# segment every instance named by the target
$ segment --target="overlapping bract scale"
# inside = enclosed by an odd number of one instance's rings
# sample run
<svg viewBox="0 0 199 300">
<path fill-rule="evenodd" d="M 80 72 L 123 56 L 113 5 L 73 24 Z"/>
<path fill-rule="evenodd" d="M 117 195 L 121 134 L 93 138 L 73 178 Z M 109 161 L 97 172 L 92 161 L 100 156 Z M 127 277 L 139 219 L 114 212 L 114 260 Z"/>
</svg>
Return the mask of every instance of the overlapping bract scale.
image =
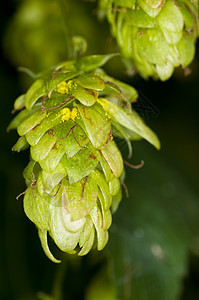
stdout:
<svg viewBox="0 0 199 300">
<path fill-rule="evenodd" d="M 20 96 L 15 102 L 14 109 L 19 110 L 23 109 L 11 122 L 8 129 L 17 129 L 20 138 L 13 148 L 14 152 L 30 148 L 31 159 L 24 172 L 27 187 L 24 198 L 24 210 L 29 219 L 37 226 L 43 249 L 48 257 L 53 261 L 58 262 L 50 252 L 47 240 L 47 232 L 52 237 L 58 247 L 63 251 L 73 254 L 85 255 L 94 247 L 102 251 L 108 240 L 108 232 L 112 219 L 112 214 L 117 208 L 121 199 L 121 186 L 120 178 L 123 173 L 123 160 L 120 152 L 113 138 L 113 130 L 117 136 L 125 138 L 129 145 L 131 140 L 143 138 L 158 148 L 160 147 L 157 136 L 145 125 L 143 121 L 131 107 L 131 102 L 136 101 L 137 93 L 134 88 L 110 77 L 99 68 L 114 55 L 101 55 L 81 58 L 80 60 L 64 62 L 53 68 L 38 75 L 38 79 L 34 82 L 25 95 Z"/>
<path fill-rule="evenodd" d="M 156 79 L 167 80 L 172 74 L 175 68 L 181 65 L 183 68 L 189 65 L 194 58 L 195 50 L 195 44 L 198 33 L 198 0 L 193 1 L 189 0 L 136 0 L 132 1 L 126 0 L 99 0 L 99 15 L 106 15 L 111 26 L 112 33 L 116 38 L 122 53 L 128 60 L 128 66 L 134 64 L 140 74 L 145 78 L 151 76 Z"/>
</svg>

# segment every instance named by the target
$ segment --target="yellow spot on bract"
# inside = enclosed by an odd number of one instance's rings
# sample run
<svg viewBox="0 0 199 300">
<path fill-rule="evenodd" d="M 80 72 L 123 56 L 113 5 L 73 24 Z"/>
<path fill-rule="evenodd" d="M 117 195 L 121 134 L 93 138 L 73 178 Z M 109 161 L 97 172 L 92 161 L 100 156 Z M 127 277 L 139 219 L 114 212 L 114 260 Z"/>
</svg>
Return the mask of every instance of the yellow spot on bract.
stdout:
<svg viewBox="0 0 199 300">
<path fill-rule="evenodd" d="M 74 121 L 74 120 L 78 113 L 77 108 L 73 108 L 71 112 L 71 115 L 70 116 L 73 121 Z"/>
<path fill-rule="evenodd" d="M 68 89 L 71 89 L 73 86 L 73 81 L 71 80 L 69 80 L 67 84 Z"/>
<path fill-rule="evenodd" d="M 57 91 L 62 94 L 68 93 L 68 89 L 67 84 L 64 80 L 63 82 L 59 83 L 57 87 Z"/>
<path fill-rule="evenodd" d="M 68 114 L 69 113 L 70 115 L 70 109 L 66 107 L 67 108 L 63 108 L 61 111 L 62 116 L 64 114 Z"/>
<path fill-rule="evenodd" d="M 69 108 L 64 108 L 61 110 L 61 114 L 63 115 L 62 118 L 63 123 L 64 121 L 68 121 L 70 119 L 71 113 Z"/>
<path fill-rule="evenodd" d="M 107 111 L 109 110 L 109 106 L 102 100 L 107 100 L 103 98 L 98 98 L 97 101 L 103 108 L 106 112 Z"/>
<path fill-rule="evenodd" d="M 67 82 L 64 81 L 62 82 L 57 85 L 57 91 L 62 94 L 66 94 L 67 93 L 72 89 L 75 84 L 72 80 L 70 80 Z"/>
<path fill-rule="evenodd" d="M 110 117 L 109 113 L 111 110 L 109 106 L 106 102 L 107 102 L 107 99 L 103 98 L 98 98 L 97 101 L 103 108 L 105 112 L 106 117 L 109 119 L 111 119 L 111 115 Z"/>
</svg>

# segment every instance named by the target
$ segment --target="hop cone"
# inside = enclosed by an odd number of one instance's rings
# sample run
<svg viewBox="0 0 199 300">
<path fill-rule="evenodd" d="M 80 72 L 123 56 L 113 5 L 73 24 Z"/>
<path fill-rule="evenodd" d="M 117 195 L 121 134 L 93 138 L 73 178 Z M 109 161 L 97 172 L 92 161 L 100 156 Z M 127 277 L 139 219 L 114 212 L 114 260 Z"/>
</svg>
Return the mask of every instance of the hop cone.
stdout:
<svg viewBox="0 0 199 300">
<path fill-rule="evenodd" d="M 100 0 L 100 11 L 101 15 L 106 15 L 111 25 L 112 33 L 116 38 L 124 57 L 130 60 L 136 67 L 139 73 L 145 78 L 151 76 L 156 79 L 166 80 L 172 75 L 174 68 L 180 66 L 185 67 L 189 65 L 194 58 L 195 48 L 195 42 L 197 37 L 198 25 L 198 0 L 131 0 Z"/>
<path fill-rule="evenodd" d="M 17 129 L 20 138 L 13 148 L 14 151 L 19 151 L 30 147 L 30 161 L 24 172 L 27 187 L 24 198 L 24 209 L 27 216 L 37 226 L 42 245 L 45 252 L 50 259 L 57 261 L 50 252 L 47 241 L 47 232 L 61 250 L 72 254 L 76 252 L 80 255 L 86 255 L 94 246 L 99 250 L 103 249 L 108 240 L 108 232 L 112 219 L 112 214 L 117 208 L 121 199 L 121 176 L 123 172 L 123 160 L 120 152 L 113 138 L 113 133 L 117 136 L 126 140 L 130 148 L 130 141 L 144 138 L 159 149 L 159 142 L 155 134 L 145 125 L 143 121 L 131 107 L 131 102 L 136 101 L 137 93 L 134 88 L 110 77 L 100 67 L 114 55 L 84 57 L 77 61 L 70 61 L 62 63 L 51 69 L 38 75 L 38 79 L 34 82 L 25 95 L 21 95 L 15 102 L 14 109 L 19 110 L 23 109 L 11 122 L 8 129 Z"/>
</svg>

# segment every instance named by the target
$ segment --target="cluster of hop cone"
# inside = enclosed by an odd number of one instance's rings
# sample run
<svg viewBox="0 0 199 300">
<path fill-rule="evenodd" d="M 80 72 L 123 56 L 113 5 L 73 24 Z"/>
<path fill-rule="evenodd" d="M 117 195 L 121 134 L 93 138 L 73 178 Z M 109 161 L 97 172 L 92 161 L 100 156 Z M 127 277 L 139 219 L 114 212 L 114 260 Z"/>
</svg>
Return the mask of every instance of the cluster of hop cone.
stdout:
<svg viewBox="0 0 199 300">
<path fill-rule="evenodd" d="M 61 250 L 72 254 L 78 252 L 78 255 L 86 255 L 94 246 L 99 250 L 103 249 L 108 240 L 108 230 L 112 221 L 112 213 L 115 212 L 121 200 L 121 188 L 124 178 L 123 158 L 114 140 L 113 136 L 126 140 L 131 153 L 131 140 L 145 139 L 156 147 L 160 147 L 158 139 L 154 133 L 147 127 L 142 119 L 132 108 L 131 103 L 136 101 L 137 93 L 134 88 L 107 75 L 100 67 L 114 55 L 86 56 L 76 61 L 70 61 L 64 62 L 38 75 L 36 80 L 25 94 L 16 99 L 14 106 L 15 111 L 20 111 L 10 124 L 8 129 L 16 129 L 21 137 L 13 147 L 13 151 L 20 151 L 30 147 L 30 161 L 24 172 L 27 189 L 20 195 L 24 194 L 24 209 L 27 216 L 37 227 L 42 246 L 47 256 L 54 262 L 58 262 L 51 253 L 48 245 L 47 234 L 49 233 L 56 244 Z"/>
<path fill-rule="evenodd" d="M 111 26 L 111 34 L 115 37 L 123 55 L 128 59 L 127 65 L 134 65 L 140 74 L 145 78 L 151 76 L 156 79 L 167 80 L 172 74 L 175 68 L 181 65 L 185 69 L 194 58 L 195 50 L 195 44 L 198 34 L 198 26 L 199 0 L 99 0 L 99 16 L 102 17 L 106 16 Z"/>
</svg>

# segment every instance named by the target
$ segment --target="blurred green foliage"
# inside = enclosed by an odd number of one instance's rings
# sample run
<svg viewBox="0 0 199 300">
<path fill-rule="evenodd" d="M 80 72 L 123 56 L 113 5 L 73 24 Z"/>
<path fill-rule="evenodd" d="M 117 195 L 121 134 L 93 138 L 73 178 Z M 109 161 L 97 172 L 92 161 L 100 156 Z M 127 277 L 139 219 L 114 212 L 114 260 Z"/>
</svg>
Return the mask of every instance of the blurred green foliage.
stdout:
<svg viewBox="0 0 199 300">
<path fill-rule="evenodd" d="M 199 55 L 198 46 L 196 59 L 191 66 L 192 74 L 188 77 L 176 70 L 175 76 L 166 83 L 145 81 L 137 76 L 129 79 L 121 67 L 119 57 L 107 65 L 108 71 L 136 87 L 140 92 L 139 104 L 145 104 L 144 108 L 137 106 L 138 111 L 158 134 L 162 143 L 162 150 L 158 152 L 144 142 L 133 143 L 133 156 L 130 162 L 135 164 L 144 158 L 145 164 L 141 170 L 126 169 L 126 182 L 129 192 L 129 198 L 125 198 L 125 190 L 122 203 L 114 217 L 108 245 L 102 253 L 92 252 L 84 258 L 63 255 L 63 263 L 58 266 L 50 262 L 43 253 L 37 235 L 37 231 L 24 214 L 21 200 L 16 202 L 15 198 L 25 187 L 22 176 L 22 171 L 28 160 L 28 153 L 13 154 L 10 150 L 17 138 L 17 133 L 6 134 L 6 128 L 12 118 L 10 113 L 15 98 L 24 91 L 21 84 L 20 77 L 15 68 L 20 65 L 30 68 L 36 72 L 42 69 L 42 63 L 48 51 L 39 47 L 40 62 L 29 58 L 33 55 L 22 48 L 20 61 L 16 60 L 15 48 L 12 44 L 13 37 L 8 25 L 18 12 L 18 3 L 10 0 L 1 8 L 1 41 L 5 41 L 14 49 L 1 50 L 2 61 L 0 70 L 1 110 L 0 126 L 1 130 L 0 165 L 1 198 L 0 207 L 0 232 L 1 236 L 0 259 L 0 300 L 62 299 L 71 300 L 79 299 L 94 300 L 99 299 L 116 300 L 113 291 L 117 292 L 118 299 L 154 300 L 165 299 L 170 300 L 183 299 L 195 300 L 199 298 L 198 282 L 199 278 L 199 200 L 198 175 L 199 163 L 198 158 L 199 148 L 198 133 L 199 129 L 198 118 L 199 105 L 198 100 Z M 109 52 L 116 48 L 110 38 L 107 24 L 98 24 L 95 14 L 96 3 L 73 0 L 69 15 L 70 35 L 83 35 L 88 41 L 88 52 L 93 54 Z M 120 141 L 117 143 L 127 157 L 127 147 Z M 52 246 L 53 252 L 59 251 Z M 47 63 L 55 64 L 47 59 Z M 61 53 L 67 53 L 61 49 Z"/>
</svg>

